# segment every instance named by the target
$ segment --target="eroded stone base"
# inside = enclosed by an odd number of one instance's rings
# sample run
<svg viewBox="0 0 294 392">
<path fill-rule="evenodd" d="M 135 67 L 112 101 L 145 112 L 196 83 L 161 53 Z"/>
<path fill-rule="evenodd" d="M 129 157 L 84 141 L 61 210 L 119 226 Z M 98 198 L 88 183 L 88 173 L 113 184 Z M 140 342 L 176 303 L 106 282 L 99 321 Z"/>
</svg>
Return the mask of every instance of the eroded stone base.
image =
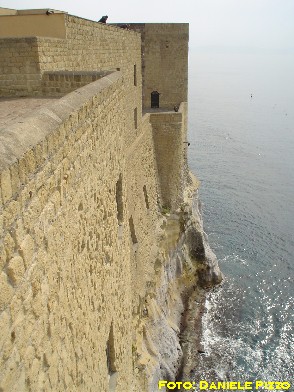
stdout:
<svg viewBox="0 0 294 392">
<path fill-rule="evenodd" d="M 197 201 L 194 201 L 194 210 L 192 206 L 192 191 L 195 181 L 193 181 L 187 192 L 185 203 L 177 213 L 163 216 L 161 225 L 162 235 L 158 253 L 156 276 L 153 289 L 147 297 L 145 303 L 144 314 L 137 326 L 137 335 L 134 353 L 135 372 L 138 383 L 144 391 L 158 391 L 158 380 L 167 380 L 172 381 L 187 376 L 187 370 L 195 352 L 201 349 L 199 345 L 201 332 L 201 318 L 206 289 L 221 282 L 222 278 L 215 256 L 209 247 L 203 228 Z"/>
</svg>

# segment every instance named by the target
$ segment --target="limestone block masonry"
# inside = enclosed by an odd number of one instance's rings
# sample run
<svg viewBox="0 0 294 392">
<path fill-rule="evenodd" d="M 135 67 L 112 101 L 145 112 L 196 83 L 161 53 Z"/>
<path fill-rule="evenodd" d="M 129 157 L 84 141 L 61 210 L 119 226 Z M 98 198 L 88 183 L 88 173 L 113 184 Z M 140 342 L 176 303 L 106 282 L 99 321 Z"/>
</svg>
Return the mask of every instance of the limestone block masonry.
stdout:
<svg viewBox="0 0 294 392">
<path fill-rule="evenodd" d="M 220 282 L 221 275 L 204 237 L 201 221 L 192 211 L 192 198 L 198 183 L 189 172 L 187 162 L 187 52 L 183 49 L 179 58 L 178 47 L 188 48 L 188 24 L 138 24 L 129 30 L 97 23 L 60 12 L 47 15 L 45 10 L 1 10 L 0 17 L 7 29 L 1 30 L 0 47 L 0 112 L 2 99 L 13 102 L 13 97 L 56 97 L 51 102 L 0 126 L 0 392 L 43 391 L 156 392 L 159 379 L 175 380 L 183 362 L 184 349 L 180 341 L 181 325 L 189 294 Z M 169 78 L 159 85 L 164 99 L 158 111 L 151 111 L 149 100 L 142 104 L 142 97 L 162 79 L 162 74 L 151 61 L 142 66 L 142 45 L 155 58 L 156 36 L 162 43 L 173 30 L 169 55 L 174 57 Z M 9 27 L 8 18 L 20 18 L 24 16 L 40 22 L 32 33 L 24 22 L 21 28 L 23 36 L 15 37 Z M 173 73 L 182 71 L 176 97 Z M 41 21 L 46 18 L 44 37 Z M 179 105 L 179 112 L 173 112 L 174 103 Z M 56 25 L 62 33 L 56 38 Z"/>
<path fill-rule="evenodd" d="M 132 24 L 131 27 L 135 30 L 140 32 L 142 37 L 142 46 L 141 50 L 142 54 L 143 82 L 143 107 L 150 107 L 150 96 L 152 91 L 159 91 L 160 108 L 172 108 L 182 102 L 187 101 L 188 79 L 188 48 L 189 26 L 187 23 L 176 24 L 170 23 L 149 23 L 147 24 Z"/>
</svg>

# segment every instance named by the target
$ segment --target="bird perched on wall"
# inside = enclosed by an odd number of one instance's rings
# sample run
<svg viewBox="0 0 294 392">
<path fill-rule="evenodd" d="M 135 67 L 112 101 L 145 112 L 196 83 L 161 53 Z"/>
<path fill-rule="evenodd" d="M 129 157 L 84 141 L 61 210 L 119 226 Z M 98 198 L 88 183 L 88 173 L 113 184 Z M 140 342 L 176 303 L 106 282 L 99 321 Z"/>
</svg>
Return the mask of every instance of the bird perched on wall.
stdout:
<svg viewBox="0 0 294 392">
<path fill-rule="evenodd" d="M 179 106 L 177 105 L 174 106 L 174 111 L 177 112 L 178 112 L 179 108 Z"/>
<path fill-rule="evenodd" d="M 52 10 L 47 9 L 49 10 L 46 11 L 46 15 L 49 15 L 54 14 L 54 11 Z"/>
<path fill-rule="evenodd" d="M 107 14 L 106 16 L 102 16 L 100 20 L 98 22 L 102 23 L 106 23 L 108 18 Z"/>
</svg>

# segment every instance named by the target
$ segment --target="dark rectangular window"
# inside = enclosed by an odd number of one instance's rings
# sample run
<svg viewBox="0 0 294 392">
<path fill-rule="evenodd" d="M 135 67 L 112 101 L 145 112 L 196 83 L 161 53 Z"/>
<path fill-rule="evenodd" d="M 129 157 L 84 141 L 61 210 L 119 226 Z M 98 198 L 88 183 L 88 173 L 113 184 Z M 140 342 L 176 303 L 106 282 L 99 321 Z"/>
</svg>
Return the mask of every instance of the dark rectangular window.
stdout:
<svg viewBox="0 0 294 392">
<path fill-rule="evenodd" d="M 137 108 L 135 108 L 134 111 L 134 125 L 135 129 L 137 129 L 138 123 L 137 112 Z"/>
<path fill-rule="evenodd" d="M 129 225 L 131 236 L 132 241 L 133 245 L 137 244 L 138 242 L 136 235 L 135 230 L 134 224 L 132 216 L 129 219 Z"/>
<path fill-rule="evenodd" d="M 146 208 L 149 209 L 149 203 L 147 191 L 146 185 L 143 186 L 143 191 L 145 200 Z"/>
<path fill-rule="evenodd" d="M 134 66 L 134 86 L 137 86 L 137 74 L 136 63 Z"/>
<path fill-rule="evenodd" d="M 120 174 L 119 178 L 116 184 L 116 198 L 117 210 L 117 214 L 118 224 L 121 225 L 123 224 L 123 194 L 122 179 L 122 175 Z"/>
</svg>

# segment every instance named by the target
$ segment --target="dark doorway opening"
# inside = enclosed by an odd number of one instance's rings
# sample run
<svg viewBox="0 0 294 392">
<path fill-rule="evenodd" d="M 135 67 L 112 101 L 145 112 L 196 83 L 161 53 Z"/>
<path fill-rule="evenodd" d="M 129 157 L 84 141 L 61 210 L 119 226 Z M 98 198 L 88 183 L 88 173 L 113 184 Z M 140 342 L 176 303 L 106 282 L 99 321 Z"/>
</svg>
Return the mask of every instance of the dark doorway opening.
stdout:
<svg viewBox="0 0 294 392">
<path fill-rule="evenodd" d="M 157 91 L 152 91 L 151 94 L 151 108 L 159 108 L 159 97 L 160 93 Z"/>
</svg>

